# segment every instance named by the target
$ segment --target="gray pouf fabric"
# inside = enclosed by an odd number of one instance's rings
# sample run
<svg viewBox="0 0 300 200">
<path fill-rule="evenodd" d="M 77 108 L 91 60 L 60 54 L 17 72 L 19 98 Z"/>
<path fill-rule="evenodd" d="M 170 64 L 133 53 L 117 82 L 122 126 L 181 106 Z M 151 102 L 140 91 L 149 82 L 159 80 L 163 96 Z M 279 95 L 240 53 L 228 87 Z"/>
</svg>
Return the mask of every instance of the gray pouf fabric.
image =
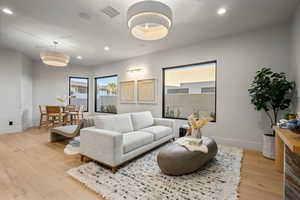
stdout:
<svg viewBox="0 0 300 200">
<path fill-rule="evenodd" d="M 218 151 L 217 144 L 213 139 L 203 136 L 203 144 L 207 145 L 208 149 L 208 153 L 206 154 L 202 152 L 197 151 L 193 152 L 189 151 L 184 147 L 178 144 L 174 143 L 165 148 L 159 153 L 157 158 L 158 164 L 161 170 L 164 174 L 171 175 L 181 175 L 190 173 L 196 171 L 204 165 L 215 157 Z"/>
</svg>

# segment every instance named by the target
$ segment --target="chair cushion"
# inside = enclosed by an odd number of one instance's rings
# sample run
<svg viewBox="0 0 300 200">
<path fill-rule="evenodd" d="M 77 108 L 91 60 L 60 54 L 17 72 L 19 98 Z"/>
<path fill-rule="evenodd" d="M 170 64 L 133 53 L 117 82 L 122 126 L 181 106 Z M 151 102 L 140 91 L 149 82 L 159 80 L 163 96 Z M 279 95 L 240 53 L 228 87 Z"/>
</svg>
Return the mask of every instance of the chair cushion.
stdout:
<svg viewBox="0 0 300 200">
<path fill-rule="evenodd" d="M 70 125 L 68 126 L 62 126 L 50 129 L 52 130 L 50 131 L 55 133 L 67 135 L 70 134 L 70 135 L 74 134 L 78 127 L 78 125 Z"/>
<path fill-rule="evenodd" d="M 147 128 L 141 129 L 141 131 L 148 132 L 152 134 L 153 134 L 154 138 L 155 142 L 156 141 L 164 137 L 172 134 L 172 129 L 170 127 L 162 126 L 152 126 Z"/>
<path fill-rule="evenodd" d="M 132 121 L 134 129 L 134 130 L 138 131 L 137 130 L 145 128 L 153 125 L 154 124 L 154 120 L 150 111 L 147 111 L 143 112 L 131 113 Z"/>
<path fill-rule="evenodd" d="M 152 143 L 154 140 L 154 138 L 152 134 L 147 132 L 137 131 L 133 131 L 135 132 L 131 132 L 124 134 L 123 135 L 123 149 L 124 153 L 127 153 L 145 145 Z"/>
</svg>

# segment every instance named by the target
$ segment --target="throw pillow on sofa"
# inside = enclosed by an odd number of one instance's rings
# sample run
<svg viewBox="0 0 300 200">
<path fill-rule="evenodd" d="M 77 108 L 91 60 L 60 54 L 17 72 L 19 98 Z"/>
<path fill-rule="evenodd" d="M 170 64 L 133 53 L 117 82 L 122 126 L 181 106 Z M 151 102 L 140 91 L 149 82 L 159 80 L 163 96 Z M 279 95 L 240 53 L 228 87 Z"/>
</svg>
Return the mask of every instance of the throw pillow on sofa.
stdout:
<svg viewBox="0 0 300 200">
<path fill-rule="evenodd" d="M 95 122 L 96 128 L 101 129 L 116 131 L 118 132 L 125 133 L 133 131 L 133 127 L 130 114 L 118 114 L 116 115 L 110 115 L 98 116 L 95 118 Z"/>
<path fill-rule="evenodd" d="M 141 112 L 131 113 L 132 122 L 134 130 L 137 130 L 145 128 L 153 125 L 154 124 L 154 120 L 150 111 L 144 111 L 146 112 Z"/>
<path fill-rule="evenodd" d="M 132 123 L 131 116 L 130 114 L 118 114 L 114 116 L 115 120 L 115 131 L 122 132 L 120 133 L 125 133 L 132 132 L 134 130 L 133 127 Z"/>
<path fill-rule="evenodd" d="M 99 116 L 95 117 L 95 125 L 97 129 L 114 130 L 115 124 L 114 115 L 102 115 L 104 116 Z"/>
</svg>

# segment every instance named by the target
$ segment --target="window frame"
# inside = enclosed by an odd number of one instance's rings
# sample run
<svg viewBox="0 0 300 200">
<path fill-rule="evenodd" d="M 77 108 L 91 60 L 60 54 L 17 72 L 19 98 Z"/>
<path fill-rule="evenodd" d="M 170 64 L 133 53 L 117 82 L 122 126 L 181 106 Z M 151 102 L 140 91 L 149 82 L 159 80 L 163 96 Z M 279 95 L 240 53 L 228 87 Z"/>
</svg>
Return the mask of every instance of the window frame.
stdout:
<svg viewBox="0 0 300 200">
<path fill-rule="evenodd" d="M 71 97 L 71 80 L 72 78 L 81 79 L 86 79 L 87 81 L 87 110 L 83 112 L 89 112 L 89 96 L 90 94 L 89 90 L 90 78 L 88 77 L 81 77 L 73 76 L 69 76 L 69 80 L 68 78 L 69 84 L 69 97 Z M 69 104 L 71 104 L 71 98 L 69 98 Z"/>
<path fill-rule="evenodd" d="M 162 118 L 171 119 L 183 120 L 187 120 L 187 118 L 186 118 L 166 117 L 165 114 L 165 71 L 169 70 L 170 69 L 174 69 L 188 67 L 199 65 L 211 64 L 215 64 L 216 68 L 215 66 L 215 120 L 209 121 L 212 122 L 216 122 L 217 120 L 217 67 L 218 69 L 217 63 L 218 65 L 217 60 L 210 60 L 212 61 L 208 61 L 196 63 L 182 65 L 176 66 L 166 67 L 162 68 Z"/>
<path fill-rule="evenodd" d="M 97 80 L 103 78 L 117 77 L 117 86 L 118 84 L 118 75 L 116 74 L 112 75 L 111 75 L 96 77 L 94 79 L 94 101 L 95 99 L 94 106 L 94 112 L 97 113 L 105 113 L 112 114 L 116 114 L 118 113 L 107 112 L 103 112 L 97 111 Z M 117 96 L 116 96 L 118 99 L 118 92 L 117 90 Z"/>
</svg>

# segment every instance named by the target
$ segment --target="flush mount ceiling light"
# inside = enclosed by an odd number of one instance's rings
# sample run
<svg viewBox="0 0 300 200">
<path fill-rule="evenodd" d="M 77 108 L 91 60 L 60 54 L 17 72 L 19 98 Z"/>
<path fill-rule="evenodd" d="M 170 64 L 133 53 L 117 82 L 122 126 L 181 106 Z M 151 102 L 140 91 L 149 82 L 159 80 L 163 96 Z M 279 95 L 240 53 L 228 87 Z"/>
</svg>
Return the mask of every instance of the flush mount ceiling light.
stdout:
<svg viewBox="0 0 300 200">
<path fill-rule="evenodd" d="M 217 12 L 219 15 L 223 15 L 228 11 L 224 8 L 221 8 L 220 9 L 219 8 Z"/>
<path fill-rule="evenodd" d="M 79 60 L 83 59 L 82 58 L 82 56 L 77 56 L 76 58 Z"/>
<path fill-rule="evenodd" d="M 51 66 L 58 67 L 63 67 L 67 66 L 70 60 L 70 57 L 62 53 L 56 51 L 56 45 L 59 43 L 55 42 L 54 41 L 55 51 L 48 51 L 42 52 L 40 53 L 40 57 L 44 64 Z"/>
<path fill-rule="evenodd" d="M 137 38 L 143 40 L 158 40 L 163 38 L 167 36 L 171 27 L 172 23 L 172 12 L 170 8 L 166 5 L 160 2 L 156 1 L 142 1 L 132 5 L 128 10 L 127 15 L 128 26 L 132 35 Z"/>
<path fill-rule="evenodd" d="M 105 46 L 104 49 L 105 51 L 109 51 L 111 49 L 107 46 Z"/>
<path fill-rule="evenodd" d="M 11 15 L 13 15 L 13 11 L 11 9 L 7 8 L 3 8 L 2 11 L 3 12 L 6 14 Z"/>
</svg>

